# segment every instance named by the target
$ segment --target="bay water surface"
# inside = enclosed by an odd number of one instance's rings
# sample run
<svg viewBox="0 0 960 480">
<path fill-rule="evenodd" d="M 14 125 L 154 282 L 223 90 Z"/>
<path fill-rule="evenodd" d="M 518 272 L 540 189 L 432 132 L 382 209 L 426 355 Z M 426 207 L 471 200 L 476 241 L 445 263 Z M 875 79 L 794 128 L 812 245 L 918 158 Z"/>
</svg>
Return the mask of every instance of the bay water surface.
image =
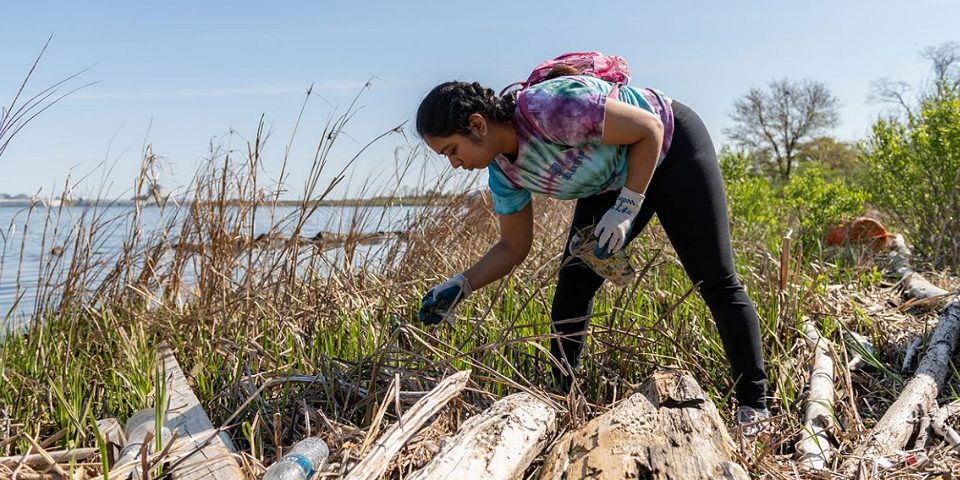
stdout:
<svg viewBox="0 0 960 480">
<path fill-rule="evenodd" d="M 115 258 L 130 233 L 134 217 L 134 206 L 30 207 L 0 205 L 0 332 L 28 319 L 36 305 L 39 289 L 57 257 L 67 260 L 72 253 L 72 241 L 77 223 L 89 222 L 95 214 L 102 227 L 97 230 L 92 256 L 108 262 Z M 383 231 L 404 231 L 423 207 L 407 206 L 379 207 L 325 206 L 319 208 L 307 219 L 301 232 L 302 236 L 311 237 L 318 232 L 344 232 L 352 230 L 367 233 Z M 289 220 L 297 211 L 297 207 L 258 207 L 252 229 L 255 235 L 272 230 L 287 235 L 294 229 L 294 222 Z M 169 210 L 163 213 L 156 205 L 141 208 L 139 222 L 141 234 L 148 237 L 163 228 L 163 215 L 170 216 Z M 358 247 L 359 254 L 372 250 L 370 246 Z M 335 250 L 318 253 L 325 255 L 337 255 Z"/>
</svg>

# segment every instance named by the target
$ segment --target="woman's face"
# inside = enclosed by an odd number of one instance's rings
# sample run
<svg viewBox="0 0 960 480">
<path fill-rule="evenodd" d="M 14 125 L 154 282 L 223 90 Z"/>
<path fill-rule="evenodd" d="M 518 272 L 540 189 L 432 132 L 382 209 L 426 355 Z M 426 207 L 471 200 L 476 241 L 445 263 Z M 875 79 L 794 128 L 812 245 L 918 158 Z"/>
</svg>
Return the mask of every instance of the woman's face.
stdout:
<svg viewBox="0 0 960 480">
<path fill-rule="evenodd" d="M 423 139 L 431 149 L 439 155 L 446 156 L 452 167 L 472 170 L 485 168 L 491 164 L 498 153 L 493 146 L 485 120 L 482 116 L 475 114 L 470 118 L 471 130 L 471 135 L 455 134 L 445 137 L 435 137 L 427 136 Z"/>
</svg>

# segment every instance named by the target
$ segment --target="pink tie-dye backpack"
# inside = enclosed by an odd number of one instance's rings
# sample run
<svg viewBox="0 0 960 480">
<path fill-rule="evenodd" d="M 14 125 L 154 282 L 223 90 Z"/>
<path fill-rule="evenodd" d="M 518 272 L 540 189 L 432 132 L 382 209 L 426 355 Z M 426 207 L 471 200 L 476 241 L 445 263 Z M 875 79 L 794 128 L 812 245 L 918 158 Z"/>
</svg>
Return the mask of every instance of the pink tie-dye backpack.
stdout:
<svg viewBox="0 0 960 480">
<path fill-rule="evenodd" d="M 526 81 L 516 82 L 505 87 L 501 92 L 501 96 L 513 87 L 520 85 L 521 90 L 550 78 L 566 74 L 564 71 L 571 67 L 582 75 L 587 75 L 599 78 L 616 84 L 609 96 L 615 96 L 618 92 L 619 86 L 629 83 L 630 73 L 625 59 L 619 56 L 608 56 L 598 52 L 578 52 L 576 53 L 567 53 L 542 63 L 535 68 Z"/>
<path fill-rule="evenodd" d="M 567 53 L 542 63 L 535 68 L 526 81 L 512 83 L 504 88 L 500 93 L 501 97 L 510 89 L 516 86 L 520 86 L 517 96 L 517 104 L 521 114 L 530 126 L 538 135 L 543 136 L 532 120 L 523 97 L 524 90 L 530 86 L 558 76 L 573 75 L 586 75 L 596 77 L 615 84 L 607 98 L 618 98 L 620 86 L 628 83 L 630 79 L 630 73 L 625 59 L 619 56 L 608 56 L 598 52 L 579 52 L 577 53 Z"/>
</svg>

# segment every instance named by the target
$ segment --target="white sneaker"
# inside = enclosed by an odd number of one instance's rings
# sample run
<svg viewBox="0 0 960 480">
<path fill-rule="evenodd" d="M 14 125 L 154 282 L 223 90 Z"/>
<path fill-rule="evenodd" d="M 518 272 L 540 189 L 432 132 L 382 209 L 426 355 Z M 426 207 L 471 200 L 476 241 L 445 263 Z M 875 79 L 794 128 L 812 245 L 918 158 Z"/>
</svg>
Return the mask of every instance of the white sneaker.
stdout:
<svg viewBox="0 0 960 480">
<path fill-rule="evenodd" d="M 757 436 L 766 426 L 766 422 L 770 415 L 768 409 L 758 409 L 748 406 L 741 406 L 736 413 L 735 422 L 735 426 L 738 427 L 742 435 L 746 438 L 751 439 Z"/>
</svg>

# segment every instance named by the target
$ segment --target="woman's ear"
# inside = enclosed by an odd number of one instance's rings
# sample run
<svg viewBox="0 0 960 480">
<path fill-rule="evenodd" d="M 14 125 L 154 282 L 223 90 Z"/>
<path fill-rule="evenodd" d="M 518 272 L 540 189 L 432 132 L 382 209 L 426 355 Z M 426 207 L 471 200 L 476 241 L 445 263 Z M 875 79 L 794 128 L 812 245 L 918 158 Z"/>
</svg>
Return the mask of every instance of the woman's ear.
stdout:
<svg viewBox="0 0 960 480">
<path fill-rule="evenodd" d="M 481 137 L 486 135 L 488 130 L 487 120 L 479 113 L 472 113 L 468 118 L 471 129 L 475 135 Z"/>
</svg>

